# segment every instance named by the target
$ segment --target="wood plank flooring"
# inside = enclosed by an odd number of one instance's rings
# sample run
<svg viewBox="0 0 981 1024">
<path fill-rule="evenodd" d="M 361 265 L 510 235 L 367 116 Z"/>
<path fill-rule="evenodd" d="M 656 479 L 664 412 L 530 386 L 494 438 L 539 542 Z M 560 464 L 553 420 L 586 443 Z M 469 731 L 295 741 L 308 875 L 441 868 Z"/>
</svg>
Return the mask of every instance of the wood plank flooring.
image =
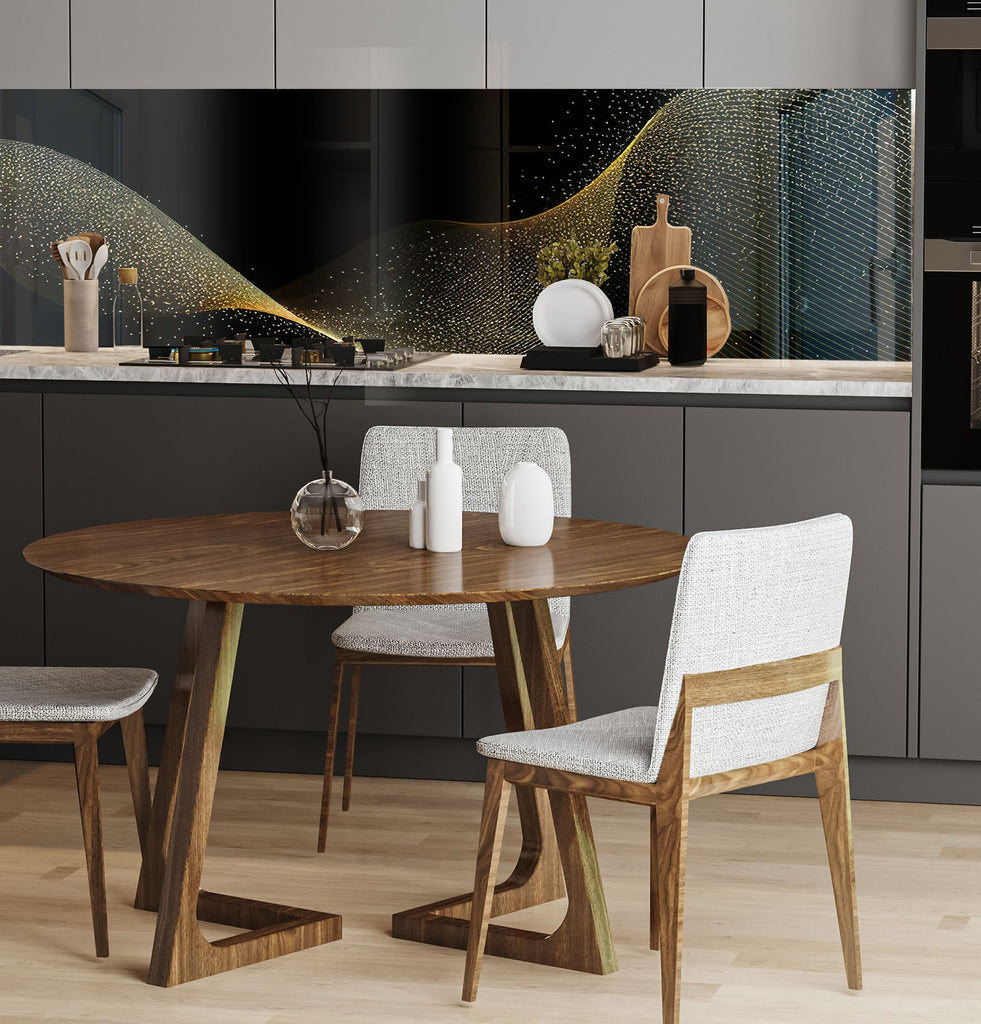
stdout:
<svg viewBox="0 0 981 1024">
<path fill-rule="evenodd" d="M 658 955 L 648 950 L 648 820 L 645 808 L 592 801 L 591 812 L 621 971 L 601 977 L 487 957 L 477 1004 L 460 1003 L 464 953 L 395 940 L 389 934 L 391 913 L 471 888 L 482 788 L 477 784 L 356 779 L 352 810 L 332 819 L 328 855 L 316 854 L 320 781 L 317 777 L 225 772 L 219 780 L 204 886 L 343 914 L 343 941 L 170 990 L 144 984 L 156 916 L 131 908 L 140 861 L 125 768 L 102 769 L 111 957 L 99 962 L 94 954 L 72 765 L 0 761 L 0 1021 L 123 1024 L 321 1024 L 326 1021 L 485 1022 L 658 1022 L 659 1016 Z M 976 1024 L 981 1018 L 981 807 L 855 803 L 854 820 L 865 991 L 851 994 L 846 987 L 818 805 L 812 800 L 725 795 L 705 798 L 691 807 L 682 994 L 683 1024 L 924 1024 Z M 561 920 L 561 903 L 513 915 L 514 924 L 547 928 Z M 517 835 L 513 810 L 502 865 L 510 865 Z M 207 925 L 209 936 L 229 930 Z"/>
</svg>

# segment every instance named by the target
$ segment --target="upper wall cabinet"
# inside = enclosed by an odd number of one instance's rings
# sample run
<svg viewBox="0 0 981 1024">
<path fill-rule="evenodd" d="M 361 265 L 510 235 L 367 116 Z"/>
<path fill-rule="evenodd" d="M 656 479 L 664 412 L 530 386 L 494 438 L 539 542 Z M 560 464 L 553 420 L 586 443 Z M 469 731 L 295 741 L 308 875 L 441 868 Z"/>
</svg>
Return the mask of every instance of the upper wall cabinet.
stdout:
<svg viewBox="0 0 981 1024">
<path fill-rule="evenodd" d="M 150 88 L 273 88 L 275 0 L 129 0 L 124 5 L 113 0 L 71 0 L 71 50 L 72 86 L 83 88 L 127 89 Z"/>
<path fill-rule="evenodd" d="M 550 0 L 487 0 L 487 86 L 512 89 L 533 88 L 572 89 L 592 88 L 696 88 L 702 85 L 702 4 L 672 0 Z"/>
<path fill-rule="evenodd" d="M 69 0 L 0 0 L 0 88 L 69 88 L 69 74 Z"/>
<path fill-rule="evenodd" d="M 705 86 L 712 88 L 914 88 L 915 0 L 705 0 Z"/>
<path fill-rule="evenodd" d="M 358 89 L 417 88 L 484 88 L 485 0 L 283 0 L 277 0 L 277 86 L 281 88 L 335 88 Z"/>
</svg>

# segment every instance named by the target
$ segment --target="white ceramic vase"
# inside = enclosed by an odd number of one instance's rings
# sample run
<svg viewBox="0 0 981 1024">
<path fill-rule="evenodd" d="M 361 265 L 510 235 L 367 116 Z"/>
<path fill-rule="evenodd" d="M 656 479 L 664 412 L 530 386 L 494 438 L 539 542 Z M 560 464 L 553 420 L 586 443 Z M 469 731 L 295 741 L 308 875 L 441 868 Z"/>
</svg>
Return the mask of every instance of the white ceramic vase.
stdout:
<svg viewBox="0 0 981 1024">
<path fill-rule="evenodd" d="M 546 544 L 552 535 L 554 520 L 554 499 L 551 479 L 544 469 L 532 462 L 519 462 L 507 472 L 502 483 L 499 507 L 499 526 L 502 538 L 508 545 L 533 547 Z"/>
<path fill-rule="evenodd" d="M 432 552 L 453 552 L 462 550 L 462 471 L 460 466 L 453 462 L 453 436 L 451 428 L 437 428 L 437 460 L 429 470 L 427 478 L 427 498 L 425 536 L 425 546 Z"/>
</svg>

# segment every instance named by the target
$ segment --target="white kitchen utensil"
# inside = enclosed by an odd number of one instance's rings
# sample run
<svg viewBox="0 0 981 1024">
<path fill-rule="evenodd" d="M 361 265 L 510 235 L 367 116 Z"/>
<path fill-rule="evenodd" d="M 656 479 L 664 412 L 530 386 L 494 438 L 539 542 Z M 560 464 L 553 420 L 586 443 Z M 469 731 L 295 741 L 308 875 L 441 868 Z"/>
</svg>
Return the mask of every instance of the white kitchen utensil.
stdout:
<svg viewBox="0 0 981 1024">
<path fill-rule="evenodd" d="M 576 347 L 596 347 L 600 345 L 603 322 L 613 319 L 613 307 L 609 299 L 600 288 L 590 282 L 579 279 L 567 279 L 555 282 L 544 288 L 535 303 L 533 310 L 533 323 L 536 334 L 545 346 Z"/>
<path fill-rule="evenodd" d="M 94 260 L 91 248 L 86 241 L 73 239 L 65 243 L 69 262 L 76 273 L 79 280 L 85 280 L 88 269 Z"/>
<path fill-rule="evenodd" d="M 89 279 L 97 279 L 101 270 L 106 264 L 108 257 L 108 248 L 106 244 L 102 244 L 96 251 L 92 259 L 92 263 L 88 273 Z"/>
<path fill-rule="evenodd" d="M 68 280 L 80 280 L 78 274 L 70 259 L 69 250 L 70 243 L 66 242 L 58 242 L 57 247 L 64 265 L 68 272 Z"/>
</svg>

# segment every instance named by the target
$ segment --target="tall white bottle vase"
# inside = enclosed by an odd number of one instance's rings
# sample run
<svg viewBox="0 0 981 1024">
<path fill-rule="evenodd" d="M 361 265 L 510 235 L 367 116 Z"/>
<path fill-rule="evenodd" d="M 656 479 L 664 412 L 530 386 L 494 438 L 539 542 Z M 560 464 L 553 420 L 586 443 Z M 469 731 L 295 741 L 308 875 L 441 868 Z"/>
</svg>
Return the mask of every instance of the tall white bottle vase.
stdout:
<svg viewBox="0 0 981 1024">
<path fill-rule="evenodd" d="M 554 499 L 551 479 L 544 469 L 532 462 L 519 462 L 505 475 L 501 488 L 499 508 L 499 526 L 502 538 L 508 545 L 532 547 L 546 544 L 552 535 L 554 523 Z"/>
<path fill-rule="evenodd" d="M 426 545 L 427 482 L 424 478 L 418 482 L 417 500 L 410 506 L 409 515 L 409 547 L 416 549 L 425 549 Z"/>
<path fill-rule="evenodd" d="M 448 428 L 437 428 L 437 460 L 427 474 L 426 548 L 435 552 L 453 552 L 462 550 L 462 469 L 452 461 L 453 451 L 452 429 Z"/>
</svg>

